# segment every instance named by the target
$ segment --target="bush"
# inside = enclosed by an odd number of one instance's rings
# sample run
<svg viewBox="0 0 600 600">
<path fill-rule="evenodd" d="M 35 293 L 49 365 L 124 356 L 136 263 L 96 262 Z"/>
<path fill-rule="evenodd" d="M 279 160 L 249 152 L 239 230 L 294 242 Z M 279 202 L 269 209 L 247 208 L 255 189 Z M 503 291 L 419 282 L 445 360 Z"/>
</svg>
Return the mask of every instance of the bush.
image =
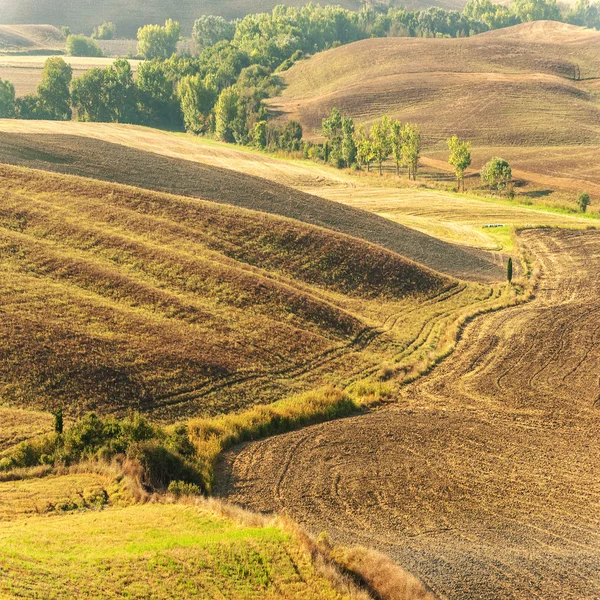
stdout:
<svg viewBox="0 0 600 600">
<path fill-rule="evenodd" d="M 183 481 L 172 481 L 169 485 L 168 492 L 172 494 L 177 497 L 192 496 L 198 496 L 202 494 L 201 488 L 195 484 L 187 483 Z"/>
<path fill-rule="evenodd" d="M 591 203 L 591 199 L 589 193 L 585 192 L 582 192 L 578 195 L 577 202 L 580 212 L 586 213 L 588 207 Z"/>
<path fill-rule="evenodd" d="M 482 183 L 492 189 L 501 190 L 505 189 L 512 180 L 512 171 L 508 162 L 502 158 L 494 157 L 482 168 L 481 175 Z"/>
<path fill-rule="evenodd" d="M 111 40 L 115 37 L 116 31 L 116 27 L 114 23 L 110 22 L 105 22 L 102 24 L 95 28 L 92 34 L 92 39 L 107 40 Z"/>
<path fill-rule="evenodd" d="M 70 56 L 87 57 L 102 57 L 103 53 L 101 49 L 95 41 L 82 35 L 70 35 L 67 39 L 67 52 Z"/>
</svg>

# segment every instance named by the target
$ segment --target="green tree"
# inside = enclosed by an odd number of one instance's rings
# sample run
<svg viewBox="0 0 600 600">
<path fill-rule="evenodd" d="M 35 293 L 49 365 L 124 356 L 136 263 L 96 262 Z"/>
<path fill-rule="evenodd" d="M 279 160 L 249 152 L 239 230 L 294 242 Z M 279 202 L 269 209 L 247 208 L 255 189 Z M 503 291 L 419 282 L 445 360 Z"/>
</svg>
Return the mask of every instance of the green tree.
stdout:
<svg viewBox="0 0 600 600">
<path fill-rule="evenodd" d="M 166 21 L 164 26 L 156 25 L 147 25 L 139 29 L 137 34 L 138 42 L 138 54 L 148 59 L 159 58 L 166 59 L 177 53 L 177 44 L 180 38 L 180 24 L 170 19 Z"/>
<path fill-rule="evenodd" d="M 171 61 L 163 61 L 155 59 L 151 61 L 144 61 L 138 67 L 136 80 L 138 108 L 138 122 L 152 126 L 179 129 L 183 127 L 182 107 L 177 92 L 177 87 L 180 76 L 176 69 L 172 67 Z"/>
<path fill-rule="evenodd" d="M 199 51 L 212 46 L 223 40 L 228 41 L 232 41 L 236 30 L 235 23 L 229 22 L 220 16 L 208 15 L 203 15 L 195 21 L 193 29 L 192 37 Z"/>
<path fill-rule="evenodd" d="M 471 163 L 471 155 L 470 153 L 471 143 L 461 140 L 455 135 L 447 140 L 447 143 L 450 154 L 448 163 L 454 168 L 455 174 L 457 178 L 457 182 L 458 190 L 460 190 L 461 184 L 464 192 L 464 173 Z"/>
<path fill-rule="evenodd" d="M 343 137 L 341 150 L 342 158 L 346 167 L 351 167 L 356 162 L 357 154 L 357 148 L 354 140 L 355 128 L 354 122 L 352 118 L 342 118 L 342 125 Z"/>
<path fill-rule="evenodd" d="M 403 163 L 404 132 L 404 127 L 401 121 L 394 120 L 391 124 L 390 131 L 390 141 L 392 152 L 396 166 L 396 174 L 400 176 L 400 167 Z"/>
<path fill-rule="evenodd" d="M 107 122 L 111 122 L 111 113 L 105 87 L 105 73 L 103 69 L 95 68 L 87 70 L 83 75 L 72 82 L 71 89 L 72 104 L 78 121 Z"/>
<path fill-rule="evenodd" d="M 322 135 L 326 138 L 327 142 L 326 161 L 334 164 L 340 168 L 344 163 L 342 155 L 342 145 L 344 137 L 343 123 L 343 119 L 340 112 L 337 108 L 333 108 L 329 116 L 322 121 Z"/>
<path fill-rule="evenodd" d="M 578 194 L 577 202 L 580 212 L 585 213 L 587 212 L 587 209 L 591 202 L 590 194 L 587 192 L 582 192 Z"/>
<path fill-rule="evenodd" d="M 54 419 L 54 429 L 56 434 L 62 435 L 64 429 L 64 425 L 63 410 L 61 406 L 53 413 Z"/>
<path fill-rule="evenodd" d="M 188 75 L 182 79 L 179 85 L 179 94 L 184 121 L 186 130 L 191 131 L 197 134 L 207 133 L 210 126 L 210 114 L 214 106 L 217 99 L 217 90 L 199 75 Z"/>
<path fill-rule="evenodd" d="M 8 81 L 4 81 L 0 78 L 0 118 L 13 118 L 15 115 L 15 90 L 13 85 Z"/>
<path fill-rule="evenodd" d="M 380 176 L 383 174 L 383 164 L 388 158 L 392 152 L 391 137 L 391 120 L 386 116 L 384 116 L 381 121 L 377 122 L 371 127 L 370 136 L 374 160 L 378 163 Z"/>
<path fill-rule="evenodd" d="M 525 22 L 544 20 L 553 20 L 557 21 L 561 20 L 560 10 L 557 5 L 556 0 L 512 0 L 510 6 L 510 10 L 520 21 Z"/>
<path fill-rule="evenodd" d="M 44 118 L 50 120 L 70 120 L 72 116 L 70 92 L 70 85 L 72 78 L 72 69 L 61 57 L 54 57 L 46 60 L 42 74 L 42 79 L 37 89 L 37 110 L 39 118 Z"/>
<path fill-rule="evenodd" d="M 234 123 L 238 117 L 238 104 L 240 97 L 238 92 L 234 87 L 224 89 L 219 96 L 214 110 L 215 118 L 215 135 L 219 140 L 231 143 L 235 142 L 234 129 Z"/>
<path fill-rule="evenodd" d="M 370 170 L 370 166 L 374 159 L 373 147 L 370 139 L 366 132 L 365 127 L 361 125 L 355 135 L 354 139 L 357 150 L 357 162 L 360 168 L 363 168 L 366 164 L 368 173 Z"/>
<path fill-rule="evenodd" d="M 70 35 L 67 39 L 66 47 L 68 55 L 82 57 L 102 57 L 103 53 L 101 49 L 95 41 L 82 35 Z"/>
<path fill-rule="evenodd" d="M 111 22 L 105 22 L 101 25 L 95 27 L 91 37 L 92 39 L 107 40 L 111 40 L 115 38 L 116 32 L 116 25 Z"/>
<path fill-rule="evenodd" d="M 252 139 L 253 145 L 260 149 L 265 150 L 267 143 L 267 121 L 262 120 L 255 123 L 252 135 Z"/>
<path fill-rule="evenodd" d="M 408 167 L 409 179 L 412 179 L 416 181 L 418 169 L 421 150 L 421 135 L 420 130 L 417 125 L 411 125 L 407 123 L 403 128 L 403 133 L 402 138 L 403 142 L 402 151 L 403 164 Z"/>
<path fill-rule="evenodd" d="M 512 258 L 509 258 L 507 268 L 507 279 L 509 284 L 513 283 L 512 282 L 513 276 L 513 262 Z"/>
<path fill-rule="evenodd" d="M 481 180 L 484 185 L 497 190 L 505 189 L 512 179 L 512 171 L 508 162 L 501 158 L 495 157 L 485 164 L 481 171 Z"/>
<path fill-rule="evenodd" d="M 128 60 L 120 58 L 114 61 L 112 65 L 106 69 L 105 78 L 109 106 L 111 107 L 112 117 L 112 121 L 123 123 L 134 123 L 138 120 L 137 101 L 137 89 L 133 77 L 131 66 Z"/>
</svg>

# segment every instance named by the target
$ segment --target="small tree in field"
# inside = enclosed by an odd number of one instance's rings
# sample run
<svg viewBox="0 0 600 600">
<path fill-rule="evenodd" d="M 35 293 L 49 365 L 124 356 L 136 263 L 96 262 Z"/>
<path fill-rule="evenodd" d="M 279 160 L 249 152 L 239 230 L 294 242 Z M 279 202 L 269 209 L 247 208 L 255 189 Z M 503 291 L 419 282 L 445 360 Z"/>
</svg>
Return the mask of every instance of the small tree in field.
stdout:
<svg viewBox="0 0 600 600">
<path fill-rule="evenodd" d="M 67 54 L 71 56 L 82 57 L 103 57 L 103 51 L 94 40 L 81 35 L 70 35 L 67 39 L 66 47 L 67 49 Z"/>
<path fill-rule="evenodd" d="M 591 203 L 591 199 L 589 193 L 585 192 L 581 192 L 578 196 L 577 201 L 579 209 L 582 213 L 586 213 L 588 207 Z"/>
<path fill-rule="evenodd" d="M 513 262 L 512 258 L 509 258 L 507 268 L 507 279 L 509 284 L 513 283 L 512 282 L 513 276 Z"/>
<path fill-rule="evenodd" d="M 508 162 L 502 158 L 494 157 L 482 168 L 481 175 L 482 183 L 492 189 L 501 190 L 505 189 L 512 180 L 512 171 Z"/>
<path fill-rule="evenodd" d="M 463 191 L 464 191 L 464 173 L 471 163 L 471 155 L 470 153 L 471 143 L 459 139 L 458 136 L 454 135 L 446 141 L 450 152 L 449 163 L 454 169 L 457 179 L 458 190 L 460 190 L 461 182 Z"/>
<path fill-rule="evenodd" d="M 54 418 L 54 425 L 55 433 L 62 435 L 64 427 L 63 415 L 63 411 L 62 407 L 56 410 L 53 414 Z"/>
<path fill-rule="evenodd" d="M 15 91 L 14 87 L 10 82 L 0 79 L 0 118 L 13 118 L 15 115 Z"/>
<path fill-rule="evenodd" d="M 166 21 L 165 26 L 153 25 L 146 25 L 138 30 L 138 53 L 147 59 L 159 58 L 166 59 L 170 57 L 177 52 L 177 44 L 180 38 L 180 24 L 170 19 Z"/>
</svg>

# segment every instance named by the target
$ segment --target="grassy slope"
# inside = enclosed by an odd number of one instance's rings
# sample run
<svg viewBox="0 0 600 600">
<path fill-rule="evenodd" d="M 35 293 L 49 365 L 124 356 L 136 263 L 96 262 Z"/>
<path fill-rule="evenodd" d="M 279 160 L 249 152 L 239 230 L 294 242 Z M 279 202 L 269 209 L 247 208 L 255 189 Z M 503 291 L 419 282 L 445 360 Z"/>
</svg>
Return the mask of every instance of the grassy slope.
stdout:
<svg viewBox="0 0 600 600">
<path fill-rule="evenodd" d="M 55 27 L 48 25 L 10 25 L 0 24 L 0 53 L 7 52 L 39 52 L 55 50 L 63 50 L 65 46 L 65 37 L 60 30 Z"/>
<path fill-rule="evenodd" d="M 398 118 L 419 123 L 424 132 L 427 145 L 434 146 L 453 133 L 467 137 L 477 144 L 535 146 L 555 144 L 598 144 L 600 140 L 600 115 L 593 82 L 587 81 L 600 76 L 600 32 L 549 22 L 537 22 L 464 39 L 377 39 L 367 40 L 319 54 L 307 61 L 299 63 L 283 76 L 288 86 L 281 98 L 272 100 L 272 107 L 300 121 L 308 131 L 317 134 L 322 117 L 335 105 L 361 122 L 368 123 L 386 113 Z"/>
<path fill-rule="evenodd" d="M 499 266 L 497 257 L 446 243 L 373 214 L 248 175 L 254 172 L 290 183 L 318 185 L 340 182 L 346 187 L 354 184 L 353 179 L 326 169 L 313 171 L 310 166 L 295 167 L 293 163 L 264 158 L 260 155 L 225 147 L 229 157 L 218 156 L 223 145 L 205 146 L 207 152 L 195 162 L 193 153 L 199 146 L 183 137 L 159 133 L 141 128 L 79 128 L 77 124 L 55 124 L 41 124 L 41 130 L 60 131 L 62 126 L 68 131 L 107 131 L 116 133 L 115 144 L 91 137 L 50 135 L 22 135 L 5 131 L 0 138 L 0 161 L 54 171 L 108 180 L 161 191 L 166 191 L 280 215 L 331 229 L 370 241 L 438 271 L 462 278 L 496 282 L 504 277 L 504 268 Z M 181 147 L 166 158 L 145 149 L 166 147 L 171 142 Z M 2 127 L 36 131 L 37 124 L 3 121 Z M 142 140 L 141 149 L 129 147 L 138 135 Z M 234 171 L 216 166 L 222 164 L 238 169 Z M 193 159 L 178 160 L 174 156 Z M 146 134 L 151 137 L 144 143 Z"/>
<path fill-rule="evenodd" d="M 225 598 L 232 599 L 271 598 L 344 600 L 350 596 L 339 592 L 316 569 L 308 552 L 290 532 L 273 523 L 245 525 L 220 515 L 209 506 L 160 505 L 144 505 L 80 514 L 15 520 L 0 524 L 0 597 L 89 598 L 147 598 L 150 589 L 153 598 Z"/>
<path fill-rule="evenodd" d="M 375 367 L 405 348 L 430 320 L 488 297 L 487 287 L 457 284 L 384 249 L 339 234 L 291 221 L 220 205 L 10 167 L 1 167 L 3 193 L 0 203 L 0 266 L 3 272 L 3 334 L 12 340 L 9 351 L 3 355 L 0 397 L 19 405 L 45 407 L 65 402 L 73 412 L 92 409 L 108 411 L 134 406 L 163 416 L 223 412 L 330 380 L 332 371 L 338 381 Z"/>
</svg>

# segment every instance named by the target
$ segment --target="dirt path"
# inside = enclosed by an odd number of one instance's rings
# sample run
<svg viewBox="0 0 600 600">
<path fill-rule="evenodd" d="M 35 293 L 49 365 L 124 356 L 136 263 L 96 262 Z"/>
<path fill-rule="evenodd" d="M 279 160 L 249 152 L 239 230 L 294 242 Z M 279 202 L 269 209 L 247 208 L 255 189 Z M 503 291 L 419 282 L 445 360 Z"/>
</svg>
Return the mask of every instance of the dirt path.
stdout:
<svg viewBox="0 0 600 600">
<path fill-rule="evenodd" d="M 481 599 L 588 599 L 600 597 L 600 445 L 598 441 L 600 385 L 600 232 L 537 230 L 521 234 L 544 270 L 536 299 L 530 304 L 478 318 L 466 331 L 455 354 L 430 375 L 406 390 L 397 407 L 320 426 L 244 446 L 225 457 L 219 491 L 230 500 L 258 510 L 287 512 L 314 531 L 327 530 L 339 541 L 372 545 L 388 552 L 402 565 L 420 577 L 440 598 Z"/>
</svg>

